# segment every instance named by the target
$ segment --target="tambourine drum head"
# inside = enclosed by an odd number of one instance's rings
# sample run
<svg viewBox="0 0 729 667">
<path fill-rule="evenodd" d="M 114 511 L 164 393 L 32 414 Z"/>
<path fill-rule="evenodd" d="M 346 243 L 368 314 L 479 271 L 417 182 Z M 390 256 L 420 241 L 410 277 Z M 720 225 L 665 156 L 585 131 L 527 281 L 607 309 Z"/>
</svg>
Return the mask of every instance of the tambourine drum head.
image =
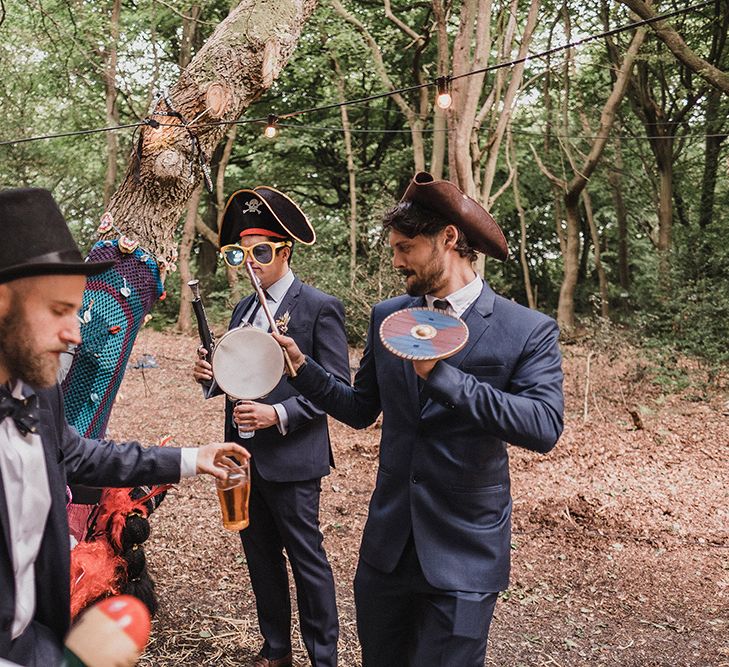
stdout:
<svg viewBox="0 0 729 667">
<path fill-rule="evenodd" d="M 280 381 L 284 370 L 284 359 L 282 349 L 270 334 L 253 327 L 241 327 L 227 332 L 216 344 L 212 360 L 213 375 L 217 384 L 231 398 L 251 400 L 260 398 L 271 392 Z"/>
<path fill-rule="evenodd" d="M 384 319 L 380 328 L 380 337 L 385 348 L 398 357 L 410 360 L 434 360 L 443 359 L 453 355 L 463 348 L 467 342 L 469 333 L 466 324 L 460 319 L 442 311 L 420 307 L 399 310 Z"/>
</svg>

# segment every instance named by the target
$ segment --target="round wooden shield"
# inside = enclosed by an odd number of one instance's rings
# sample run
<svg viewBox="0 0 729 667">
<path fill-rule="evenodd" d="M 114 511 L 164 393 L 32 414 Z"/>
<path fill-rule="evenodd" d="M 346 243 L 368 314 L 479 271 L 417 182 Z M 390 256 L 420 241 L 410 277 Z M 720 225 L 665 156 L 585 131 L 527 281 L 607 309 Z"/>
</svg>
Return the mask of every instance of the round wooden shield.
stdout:
<svg viewBox="0 0 729 667">
<path fill-rule="evenodd" d="M 462 349 L 468 340 L 469 332 L 465 322 L 442 311 L 421 307 L 404 309 L 391 314 L 384 319 L 380 327 L 380 336 L 383 346 L 398 357 L 410 360 L 435 360 L 447 358 Z"/>
</svg>

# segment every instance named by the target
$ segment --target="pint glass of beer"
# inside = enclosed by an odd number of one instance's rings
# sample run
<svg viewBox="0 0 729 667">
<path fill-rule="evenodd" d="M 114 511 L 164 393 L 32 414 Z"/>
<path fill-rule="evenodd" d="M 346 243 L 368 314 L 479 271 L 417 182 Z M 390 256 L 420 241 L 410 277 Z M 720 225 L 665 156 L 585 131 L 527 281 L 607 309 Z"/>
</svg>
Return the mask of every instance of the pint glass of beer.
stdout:
<svg viewBox="0 0 729 667">
<path fill-rule="evenodd" d="M 239 531 L 249 526 L 249 515 L 248 510 L 250 491 L 250 471 L 248 459 L 245 462 L 230 468 L 227 478 L 223 480 L 216 478 L 216 488 L 221 507 L 224 528 L 233 531 Z"/>
</svg>

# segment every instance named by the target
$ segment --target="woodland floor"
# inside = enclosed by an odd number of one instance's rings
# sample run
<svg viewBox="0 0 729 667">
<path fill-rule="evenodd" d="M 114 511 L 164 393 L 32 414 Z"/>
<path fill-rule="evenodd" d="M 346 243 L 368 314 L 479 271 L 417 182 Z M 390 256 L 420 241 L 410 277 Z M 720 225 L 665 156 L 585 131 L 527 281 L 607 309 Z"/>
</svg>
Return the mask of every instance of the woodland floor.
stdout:
<svg viewBox="0 0 729 667">
<path fill-rule="evenodd" d="M 514 508 L 513 568 L 510 586 L 496 607 L 486 664 L 512 667 L 594 665 L 630 667 L 729 667 L 729 388 L 725 379 L 709 391 L 702 390 L 703 370 L 684 360 L 663 371 L 640 352 L 613 338 L 563 346 L 567 403 L 565 432 L 554 451 L 545 457 L 512 447 L 511 461 Z M 246 665 L 259 647 L 253 599 L 238 535 L 224 531 L 210 478 L 186 480 L 172 490 L 151 519 L 152 533 L 146 551 L 161 603 L 143 666 Z M 144 330 L 139 337 L 130 362 L 151 353 L 160 367 L 128 370 L 109 427 L 114 439 L 137 438 L 149 443 L 170 432 L 179 444 L 194 445 L 221 439 L 223 399 L 205 402 L 189 374 L 196 343 L 194 337 Z M 351 584 L 377 463 L 378 426 L 358 432 L 333 421 L 332 432 L 338 468 L 323 483 L 321 522 L 337 585 L 341 627 L 340 662 L 343 667 L 360 665 Z M 296 665 L 307 665 L 305 652 L 295 630 Z M 589 390 L 585 392 L 589 354 Z"/>
</svg>

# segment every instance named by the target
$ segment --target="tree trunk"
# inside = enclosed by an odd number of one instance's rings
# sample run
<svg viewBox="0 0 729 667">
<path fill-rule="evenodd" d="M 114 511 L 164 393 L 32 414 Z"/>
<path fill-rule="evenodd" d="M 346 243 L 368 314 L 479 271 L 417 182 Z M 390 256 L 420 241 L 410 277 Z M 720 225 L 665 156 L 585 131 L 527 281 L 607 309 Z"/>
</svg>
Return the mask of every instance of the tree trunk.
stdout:
<svg viewBox="0 0 729 667">
<path fill-rule="evenodd" d="M 607 277 L 601 260 L 600 241 L 599 233 L 595 223 L 594 218 L 591 198 L 587 189 L 583 189 L 582 194 L 583 204 L 585 208 L 586 217 L 590 232 L 593 247 L 595 266 L 598 277 L 600 292 L 600 308 L 601 316 L 606 318 L 609 317 L 609 293 Z"/>
<path fill-rule="evenodd" d="M 348 114 L 346 106 L 343 104 L 340 109 L 343 130 L 348 177 L 350 208 L 349 235 L 350 256 L 349 260 L 350 288 L 354 287 L 355 281 L 357 258 L 357 193 L 356 174 L 352 144 L 352 139 Z M 338 61 L 334 54 L 332 54 L 332 62 L 336 75 L 337 90 L 340 103 L 346 102 L 345 80 Z"/>
<path fill-rule="evenodd" d="M 294 50 L 304 23 L 314 8 L 316 0 L 279 0 L 275 3 L 258 0 L 244 0 L 221 22 L 184 71 L 167 96 L 155 104 L 153 120 L 165 123 L 158 128 L 144 127 L 140 134 L 140 142 L 119 188 L 109 202 L 99 230 L 102 241 L 96 244 L 88 256 L 94 260 L 116 260 L 116 265 L 99 275 L 88 278 L 83 308 L 95 308 L 90 322 L 81 327 L 82 342 L 64 383 L 67 419 L 86 437 L 103 437 L 115 396 L 142 321 L 162 292 L 166 272 L 176 268 L 177 253 L 174 232 L 181 214 L 200 179 L 199 161 L 206 162 L 229 126 L 214 124 L 219 120 L 237 120 L 250 103 L 270 87 Z M 112 361 L 99 364 L 101 353 Z M 107 322 L 116 322 L 112 332 Z"/>
<path fill-rule="evenodd" d="M 182 232 L 179 255 L 180 283 L 180 297 L 176 329 L 182 332 L 189 333 L 191 329 L 191 293 L 187 286 L 192 277 L 190 264 L 191 252 L 195 236 L 195 226 L 201 194 L 201 187 L 197 187 L 193 193 L 188 204 L 187 212 Z M 193 49 L 199 29 L 198 19 L 201 12 L 200 6 L 193 5 L 183 19 L 182 37 L 178 62 L 181 71 L 191 62 Z"/>
<path fill-rule="evenodd" d="M 426 105 L 428 96 L 427 89 L 421 90 L 420 107 L 417 111 L 410 107 L 404 97 L 398 93 L 392 94 L 392 99 L 406 117 L 410 129 L 415 171 L 421 171 L 425 169 L 425 146 L 423 136 L 424 105 Z M 372 55 L 375 69 L 385 88 L 393 91 L 397 88 L 389 77 L 382 53 L 377 43 L 365 26 L 337 0 L 330 0 L 331 5 L 342 18 L 353 26 L 361 35 Z M 407 35 L 409 40 L 420 42 L 424 40 L 401 21 L 397 20 L 389 9 L 389 3 L 385 3 L 386 16 L 401 30 Z M 422 83 L 419 75 L 417 83 Z"/>
<path fill-rule="evenodd" d="M 666 137 L 652 141 L 655 151 L 657 167 L 659 174 L 658 228 L 657 247 L 659 258 L 659 281 L 666 288 L 668 278 L 668 256 L 671 244 L 673 221 L 673 147 L 674 139 L 670 137 Z"/>
<path fill-rule="evenodd" d="M 481 201 L 490 209 L 496 198 L 492 192 L 498 159 L 502 140 L 519 92 L 521 88 L 525 63 L 520 62 L 513 66 L 510 79 L 502 102 L 503 109 L 499 115 L 490 141 L 487 160 L 483 170 L 483 174 L 481 190 Z M 540 0 L 531 0 L 526 23 L 517 55 L 518 60 L 527 55 L 539 12 Z M 518 3 L 514 1 L 510 17 L 515 17 Z M 511 54 L 511 46 L 509 43 L 507 52 L 505 48 L 503 55 L 506 60 Z"/>
<path fill-rule="evenodd" d="M 577 284 L 579 266 L 580 234 L 579 197 L 574 195 L 565 197 L 565 209 L 567 224 L 567 231 L 565 237 L 565 252 L 563 256 L 563 275 L 558 302 L 557 319 L 562 331 L 568 336 L 572 335 L 575 325 L 574 295 Z"/>
<path fill-rule="evenodd" d="M 705 126 L 706 134 L 704 164 L 699 212 L 699 224 L 702 229 L 708 226 L 713 220 L 714 201 L 719 162 L 722 144 L 727 139 L 727 134 L 721 134 L 724 119 L 723 115 L 719 113 L 722 94 L 717 90 L 712 90 L 708 96 L 706 108 L 706 121 Z"/>
<path fill-rule="evenodd" d="M 558 306 L 558 323 L 566 335 L 571 335 L 575 327 L 574 294 L 576 288 L 579 269 L 579 245 L 580 227 L 579 204 L 580 197 L 597 165 L 601 156 L 613 125 L 616 111 L 625 94 L 637 53 L 645 37 L 645 28 L 639 28 L 635 32 L 616 77 L 612 91 L 601 112 L 600 124 L 594 141 L 581 166 L 574 169 L 575 173 L 569 184 L 552 174 L 544 165 L 532 147 L 533 154 L 541 171 L 554 183 L 565 188 L 564 202 L 566 207 L 567 229 L 565 252 L 563 256 L 564 272 Z"/>
<path fill-rule="evenodd" d="M 273 3 L 256 0 L 244 0 L 217 28 L 170 90 L 169 98 L 175 113 L 179 113 L 184 120 L 162 115 L 154 117 L 168 125 L 156 129 L 144 127 L 141 133 L 141 159 L 132 161 L 120 186 L 107 207 L 117 228 L 137 241 L 157 259 L 163 273 L 175 265 L 177 254 L 174 232 L 177 221 L 200 178 L 199 157 L 207 161 L 228 127 L 214 124 L 218 119 L 234 120 L 273 83 L 295 48 L 303 25 L 315 6 L 315 0 L 283 0 Z M 163 99 L 154 108 L 158 114 L 170 113 Z M 195 137 L 200 150 L 193 145 L 191 135 Z M 105 238 L 115 236 L 110 231 Z"/>
<path fill-rule="evenodd" d="M 615 147 L 615 160 L 614 169 L 609 169 L 608 180 L 612 191 L 616 214 L 618 230 L 618 278 L 621 289 L 626 292 L 630 288 L 628 237 L 628 219 L 627 210 L 622 192 L 622 175 L 623 167 L 621 142 L 619 136 L 616 136 Z"/>
<path fill-rule="evenodd" d="M 191 332 L 191 307 L 192 295 L 188 287 L 188 283 L 192 278 L 190 267 L 190 258 L 196 230 L 196 220 L 198 216 L 198 208 L 202 191 L 202 186 L 198 186 L 190 198 L 185 219 L 180 246 L 180 259 L 179 263 L 180 273 L 180 300 L 178 318 L 176 325 L 177 330 L 186 333 Z"/>
<path fill-rule="evenodd" d="M 224 185 L 225 174 L 231 156 L 237 133 L 237 127 L 233 126 L 228 130 L 226 142 L 217 166 L 216 191 L 216 210 L 214 239 L 212 243 L 217 259 L 218 253 L 218 237 L 224 215 L 226 200 L 226 193 Z M 228 302 L 231 307 L 237 304 L 241 297 L 241 286 L 238 271 L 225 265 L 226 274 L 229 290 Z"/>
<path fill-rule="evenodd" d="M 110 22 L 110 36 L 106 58 L 104 78 L 106 109 L 106 126 L 115 126 L 119 124 L 119 112 L 117 104 L 117 97 L 118 93 L 116 85 L 117 64 L 118 60 L 118 43 L 120 28 L 121 0 L 113 0 Z M 104 206 L 106 206 L 110 200 L 116 184 L 118 151 L 118 138 L 116 132 L 106 132 L 107 156 L 107 166 L 105 176 L 103 195 Z"/>
<path fill-rule="evenodd" d="M 729 95 L 729 75 L 705 60 L 696 55 L 686 44 L 678 33 L 664 19 L 650 24 L 651 29 L 655 32 L 658 38 L 662 40 L 678 60 L 717 89 Z M 652 8 L 642 0 L 621 0 L 623 3 L 643 19 L 647 19 L 657 16 Z"/>
<path fill-rule="evenodd" d="M 518 167 L 514 166 L 514 173 L 512 181 L 512 187 L 514 199 L 520 222 L 520 250 L 519 254 L 524 282 L 524 287 L 529 307 L 536 310 L 537 305 L 535 295 L 532 287 L 526 250 L 527 246 L 527 231 L 525 211 L 522 205 L 520 194 L 518 176 Z M 509 139 L 509 143 L 513 142 L 510 134 Z"/>
<path fill-rule="evenodd" d="M 434 105 L 433 118 L 433 133 L 430 166 L 430 172 L 437 181 L 444 177 L 447 143 L 447 122 L 448 112 Z M 438 76 L 446 76 L 450 69 L 450 59 L 446 19 L 446 8 L 442 0 L 433 0 L 432 5 L 437 41 Z"/>
</svg>

